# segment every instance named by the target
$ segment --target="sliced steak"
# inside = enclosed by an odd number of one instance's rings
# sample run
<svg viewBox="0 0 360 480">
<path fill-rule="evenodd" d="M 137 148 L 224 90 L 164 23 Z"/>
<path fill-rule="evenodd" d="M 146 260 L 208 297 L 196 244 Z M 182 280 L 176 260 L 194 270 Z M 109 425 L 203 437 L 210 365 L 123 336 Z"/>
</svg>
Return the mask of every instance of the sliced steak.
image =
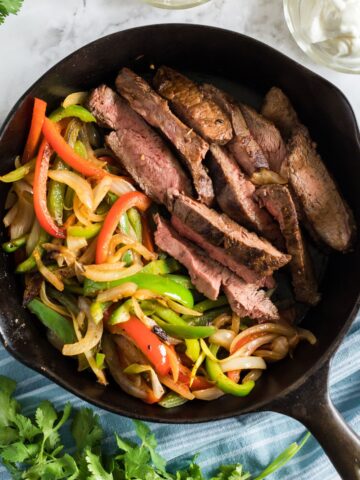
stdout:
<svg viewBox="0 0 360 480">
<path fill-rule="evenodd" d="M 224 276 L 223 281 L 223 289 L 231 307 L 234 312 L 241 317 L 248 316 L 253 319 L 257 319 L 261 321 L 275 321 L 279 319 L 279 313 L 276 307 L 267 296 L 264 290 L 254 288 L 254 285 L 245 282 L 240 278 L 233 274 Z"/>
<path fill-rule="evenodd" d="M 248 284 L 211 258 L 201 249 L 182 237 L 163 219 L 157 214 L 155 220 L 157 227 L 155 234 L 155 242 L 159 248 L 175 258 L 188 269 L 191 279 L 196 288 L 203 293 L 209 298 L 216 299 L 222 286 L 231 306 L 232 310 L 239 315 L 261 320 L 275 320 L 279 317 L 277 310 L 263 290 L 260 290 L 255 284 Z"/>
<path fill-rule="evenodd" d="M 227 112 L 231 119 L 234 132 L 234 138 L 227 144 L 227 148 L 229 149 L 240 166 L 248 175 L 251 175 L 260 168 L 269 168 L 268 161 L 263 151 L 255 140 L 248 127 L 238 104 L 228 95 L 214 86 L 209 84 L 202 85 L 202 90 L 207 96 L 215 101 Z"/>
<path fill-rule="evenodd" d="M 282 164 L 286 157 L 286 147 L 279 131 L 272 122 L 267 119 L 250 106 L 242 104 L 240 107 L 248 127 L 251 133 L 267 158 L 270 167 L 274 172 L 279 172 Z"/>
<path fill-rule="evenodd" d="M 191 129 L 181 122 L 170 110 L 166 101 L 152 89 L 146 81 L 127 68 L 123 68 L 120 72 L 116 80 L 116 87 L 120 94 L 129 102 L 130 106 L 152 126 L 159 129 L 174 145 L 181 154 L 184 161 L 192 176 L 195 188 L 201 201 L 209 205 L 212 203 L 214 196 L 212 183 L 202 162 L 208 150 L 208 144 Z"/>
<path fill-rule="evenodd" d="M 210 143 L 215 143 L 224 144 L 231 140 L 233 135 L 231 123 L 229 118 L 216 102 L 206 97 L 198 85 L 185 76 L 174 70 L 165 66 L 161 66 L 158 70 L 154 78 L 154 83 L 155 87 L 160 94 L 169 101 L 171 106 L 175 112 L 182 120 Z"/>
<path fill-rule="evenodd" d="M 310 257 L 300 229 L 295 206 L 287 187 L 273 184 L 260 187 L 257 191 L 257 196 L 262 204 L 274 217 L 278 221 L 286 242 L 287 252 L 293 257 L 289 263 L 293 282 L 295 297 L 298 301 L 314 305 L 319 301 L 320 297 Z"/>
<path fill-rule="evenodd" d="M 266 95 L 261 110 L 261 114 L 269 120 L 272 121 L 279 130 L 284 139 L 287 140 L 291 135 L 294 128 L 300 125 L 300 123 L 297 115 L 287 96 L 283 92 L 282 90 L 276 87 L 272 87 Z"/>
<path fill-rule="evenodd" d="M 161 137 L 136 113 L 131 109 L 125 100 L 120 97 L 107 86 L 103 85 L 94 90 L 91 95 L 88 104 L 90 110 L 102 126 L 115 130 L 106 137 L 106 143 L 110 147 L 121 163 L 142 189 L 153 199 L 158 202 L 163 203 L 165 199 L 166 191 L 173 188 L 191 194 L 192 190 L 191 185 L 181 166 Z"/>
<path fill-rule="evenodd" d="M 211 299 L 217 299 L 220 291 L 222 279 L 222 267 L 208 256 L 205 252 L 198 247 L 192 244 L 187 240 L 183 238 L 162 218 L 156 214 L 155 219 L 157 227 L 155 234 L 155 243 L 160 249 L 173 257 L 186 267 L 190 275 L 192 282 L 199 291 Z"/>
<path fill-rule="evenodd" d="M 293 133 L 288 143 L 289 153 L 286 161 L 282 167 L 282 175 L 287 178 L 307 220 L 318 238 L 335 250 L 346 251 L 351 247 L 355 236 L 355 225 L 352 213 L 344 200 L 341 196 L 333 179 L 316 151 L 315 144 L 311 141 L 307 129 L 302 126 L 294 127 Z"/>
<path fill-rule="evenodd" d="M 224 248 L 215 246 L 202 236 L 187 226 L 176 216 L 172 215 L 171 222 L 173 226 L 182 238 L 186 238 L 193 242 L 206 251 L 209 257 L 215 260 L 224 266 L 228 267 L 229 269 L 249 283 L 256 284 L 260 286 L 267 286 L 266 280 L 272 277 L 264 277 L 235 260 L 230 256 L 228 254 Z"/>
<path fill-rule="evenodd" d="M 224 214 L 220 214 L 213 210 L 195 201 L 188 197 L 177 192 L 173 192 L 169 197 L 168 206 L 171 212 L 183 222 L 188 227 L 216 246 L 224 248 L 228 255 L 232 256 L 234 260 L 254 271 L 261 276 L 266 276 L 271 274 L 275 270 L 282 267 L 289 262 L 291 257 L 279 251 L 266 240 L 247 230 L 233 221 Z"/>
</svg>

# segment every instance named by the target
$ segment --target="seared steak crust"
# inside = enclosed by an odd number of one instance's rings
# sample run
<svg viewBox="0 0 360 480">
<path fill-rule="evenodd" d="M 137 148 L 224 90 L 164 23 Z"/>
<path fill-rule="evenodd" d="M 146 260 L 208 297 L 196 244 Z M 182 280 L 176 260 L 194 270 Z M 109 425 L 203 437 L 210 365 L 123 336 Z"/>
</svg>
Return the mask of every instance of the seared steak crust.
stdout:
<svg viewBox="0 0 360 480">
<path fill-rule="evenodd" d="M 107 86 L 103 85 L 94 90 L 91 95 L 88 104 L 90 110 L 102 126 L 115 130 L 106 137 L 106 143 L 113 151 L 123 166 L 140 186 L 151 198 L 160 203 L 164 202 L 167 190 L 173 188 L 191 194 L 192 190 L 190 182 L 176 159 L 161 137 L 136 113 L 131 109 L 125 100 L 120 97 Z"/>
<path fill-rule="evenodd" d="M 294 287 L 295 297 L 298 301 L 314 305 L 319 301 L 320 297 L 318 293 L 317 285 L 310 257 L 308 253 L 306 245 L 300 229 L 295 206 L 289 191 L 286 186 L 273 184 L 260 187 L 256 193 L 261 203 L 274 217 L 278 221 L 286 243 L 287 251 L 292 257 L 289 264 L 292 276 L 292 282 Z"/>
<path fill-rule="evenodd" d="M 232 128 L 229 118 L 217 103 L 206 97 L 198 85 L 185 76 L 174 70 L 165 66 L 161 66 L 158 70 L 154 78 L 154 84 L 158 92 L 169 101 L 176 114 L 188 125 L 209 142 L 223 144 L 227 143 L 232 137 Z"/>
<path fill-rule="evenodd" d="M 300 125 L 299 119 L 287 96 L 283 92 L 282 90 L 276 87 L 272 87 L 266 95 L 261 110 L 261 114 L 269 120 L 272 121 L 279 130 L 284 139 L 287 140 L 291 135 L 294 128 Z"/>
<path fill-rule="evenodd" d="M 214 196 L 212 183 L 202 162 L 208 150 L 208 144 L 190 128 L 180 121 L 170 110 L 166 101 L 154 91 L 146 81 L 127 68 L 123 68 L 120 72 L 116 80 L 116 87 L 120 94 L 129 102 L 130 106 L 152 126 L 159 129 L 174 145 L 176 149 L 180 152 L 185 163 L 193 179 L 194 185 L 201 201 L 209 205 L 212 203 Z"/>
</svg>

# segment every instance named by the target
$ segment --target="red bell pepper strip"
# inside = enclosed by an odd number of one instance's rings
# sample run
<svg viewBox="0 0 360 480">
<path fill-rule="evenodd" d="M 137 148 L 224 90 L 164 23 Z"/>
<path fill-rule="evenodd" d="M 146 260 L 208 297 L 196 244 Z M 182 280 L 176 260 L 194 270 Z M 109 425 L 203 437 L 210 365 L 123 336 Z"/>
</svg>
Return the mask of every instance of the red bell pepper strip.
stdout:
<svg viewBox="0 0 360 480">
<path fill-rule="evenodd" d="M 191 390 L 195 391 L 198 390 L 202 390 L 210 388 L 214 386 L 214 382 L 210 382 L 205 378 L 201 376 L 195 376 L 195 377 L 192 382 L 191 389 Z M 188 387 L 190 386 L 191 372 L 185 365 L 181 364 L 180 367 L 180 372 L 178 380 L 178 383 L 182 383 Z"/>
<path fill-rule="evenodd" d="M 42 128 L 45 117 L 46 110 L 47 104 L 42 99 L 35 98 L 34 103 L 31 124 L 28 136 L 22 157 L 22 163 L 26 163 L 31 160 L 34 156 L 39 142 Z"/>
<path fill-rule="evenodd" d="M 135 316 L 131 316 L 128 321 L 109 327 L 110 331 L 115 334 L 120 329 L 124 331 L 130 339 L 134 341 L 135 344 L 139 349 L 148 359 L 152 364 L 157 373 L 162 376 L 166 376 L 169 372 L 171 367 L 168 354 L 165 346 L 156 335 Z"/>
<path fill-rule="evenodd" d="M 136 207 L 143 212 L 147 210 L 151 204 L 151 200 L 143 193 L 134 191 L 126 193 L 117 199 L 115 203 L 113 204 L 106 217 L 97 240 L 96 255 L 96 263 L 98 264 L 105 263 L 108 255 L 110 241 L 119 223 L 120 219 L 125 212 L 132 207 Z"/>
<path fill-rule="evenodd" d="M 51 235 L 57 238 L 65 238 L 65 230 L 57 225 L 49 213 L 47 205 L 47 198 L 46 191 L 47 185 L 49 164 L 52 151 L 47 141 L 44 139 L 41 144 L 39 150 L 36 161 L 35 168 L 33 190 L 33 197 L 35 214 L 42 228 Z"/>
<path fill-rule="evenodd" d="M 75 170 L 86 176 L 92 176 L 101 178 L 108 174 L 106 171 L 77 154 L 66 142 L 60 133 L 57 124 L 45 117 L 43 124 L 42 130 L 45 137 L 48 142 L 62 160 Z"/>
</svg>

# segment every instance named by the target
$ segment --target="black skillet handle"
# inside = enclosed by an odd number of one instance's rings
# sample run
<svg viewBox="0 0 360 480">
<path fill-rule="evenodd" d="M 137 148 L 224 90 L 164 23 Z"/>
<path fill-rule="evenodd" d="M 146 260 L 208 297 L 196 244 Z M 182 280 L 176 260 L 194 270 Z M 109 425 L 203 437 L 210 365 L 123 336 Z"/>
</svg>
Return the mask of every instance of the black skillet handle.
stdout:
<svg viewBox="0 0 360 480">
<path fill-rule="evenodd" d="M 275 402 L 271 409 L 280 413 L 284 413 L 298 420 L 307 427 L 319 442 L 343 480 L 360 480 L 360 438 L 346 423 L 334 406 L 330 398 L 328 390 L 328 381 L 329 365 L 327 362 L 322 368 L 313 375 L 302 385 L 298 389 Z"/>
</svg>

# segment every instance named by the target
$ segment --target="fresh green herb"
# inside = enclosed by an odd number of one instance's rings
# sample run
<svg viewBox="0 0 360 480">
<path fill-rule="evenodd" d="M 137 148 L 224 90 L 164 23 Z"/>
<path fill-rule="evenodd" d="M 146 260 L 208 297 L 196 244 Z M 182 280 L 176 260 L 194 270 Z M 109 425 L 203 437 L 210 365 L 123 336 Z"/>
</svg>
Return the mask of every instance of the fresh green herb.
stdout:
<svg viewBox="0 0 360 480">
<path fill-rule="evenodd" d="M 196 462 L 196 458 L 183 470 L 172 473 L 168 470 L 166 461 L 157 451 L 157 441 L 147 425 L 139 421 L 134 421 L 135 429 L 140 442 L 136 443 L 120 438 L 115 432 L 116 449 L 108 456 L 102 449 L 104 434 L 97 415 L 89 408 L 82 408 L 73 414 L 70 429 L 75 445 L 73 456 L 65 452 L 61 439 L 61 429 L 71 416 L 71 404 L 65 404 L 63 412 L 58 413 L 49 401 L 43 401 L 37 408 L 34 416 L 28 417 L 21 414 L 21 405 L 12 397 L 17 385 L 12 379 L 0 376 L 0 459 L 14 480 L 133 480 L 206 480 L 200 466 Z M 310 436 L 309 432 L 300 443 L 293 443 L 262 472 L 255 478 L 248 472 L 244 472 L 241 464 L 221 466 L 217 474 L 210 480 L 262 480 L 286 464 L 302 447 Z"/>
<path fill-rule="evenodd" d="M 0 25 L 4 22 L 6 17 L 11 14 L 16 14 L 20 11 L 23 1 L 24 0 L 0 0 Z"/>
</svg>

